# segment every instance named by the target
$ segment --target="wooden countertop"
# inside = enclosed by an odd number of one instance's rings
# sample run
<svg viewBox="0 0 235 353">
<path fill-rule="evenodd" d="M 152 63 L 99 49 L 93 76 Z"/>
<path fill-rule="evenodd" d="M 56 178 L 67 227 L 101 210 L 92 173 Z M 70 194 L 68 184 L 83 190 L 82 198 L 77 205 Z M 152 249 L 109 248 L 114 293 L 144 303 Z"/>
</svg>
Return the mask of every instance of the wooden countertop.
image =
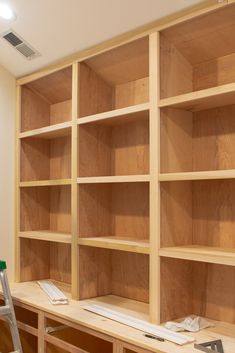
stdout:
<svg viewBox="0 0 235 353">
<path fill-rule="evenodd" d="M 70 299 L 69 305 L 59 306 L 51 305 L 47 297 L 35 282 L 28 282 L 26 283 L 14 283 L 10 285 L 13 298 L 20 302 L 59 317 L 84 326 L 137 346 L 154 352 L 163 353 L 197 353 L 201 352 L 193 348 L 193 344 L 189 344 L 184 346 L 179 346 L 169 342 L 160 342 L 144 337 L 142 332 L 86 311 L 81 306 L 86 303 L 97 302 L 101 303 L 107 307 L 120 311 L 120 304 L 122 312 L 143 319 L 148 319 L 148 305 L 123 298 L 112 296 L 101 297 L 93 300 L 77 301 Z M 235 353 L 235 325 L 215 322 L 215 327 L 203 330 L 195 334 L 190 333 L 190 335 L 195 337 L 197 343 L 205 342 L 218 339 L 222 339 L 225 353 Z M 71 296 L 66 293 L 69 297 Z"/>
</svg>

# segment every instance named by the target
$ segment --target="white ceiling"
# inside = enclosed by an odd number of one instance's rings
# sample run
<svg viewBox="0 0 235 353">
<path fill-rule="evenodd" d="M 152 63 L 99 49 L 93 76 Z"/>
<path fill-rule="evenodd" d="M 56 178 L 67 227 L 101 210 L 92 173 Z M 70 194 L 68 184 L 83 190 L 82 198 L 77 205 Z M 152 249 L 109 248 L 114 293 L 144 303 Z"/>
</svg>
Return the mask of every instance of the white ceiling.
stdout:
<svg viewBox="0 0 235 353">
<path fill-rule="evenodd" d="M 18 18 L 12 23 L 7 23 L 0 19 L 0 33 L 4 32 L 9 29 L 13 29 L 30 44 L 42 54 L 42 56 L 32 61 L 28 61 L 18 53 L 0 37 L 0 63 L 13 74 L 18 77 L 34 71 L 76 52 L 84 49 L 145 24 L 195 4 L 202 2 L 201 0 L 0 0 L 0 1 L 10 3 Z"/>
</svg>

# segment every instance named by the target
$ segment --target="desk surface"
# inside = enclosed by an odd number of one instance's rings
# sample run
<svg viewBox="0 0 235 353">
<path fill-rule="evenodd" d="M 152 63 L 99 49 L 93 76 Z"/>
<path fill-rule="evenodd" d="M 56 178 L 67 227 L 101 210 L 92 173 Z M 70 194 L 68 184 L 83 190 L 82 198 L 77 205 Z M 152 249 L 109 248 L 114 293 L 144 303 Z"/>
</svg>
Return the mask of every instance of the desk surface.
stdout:
<svg viewBox="0 0 235 353">
<path fill-rule="evenodd" d="M 85 303 L 98 302 L 112 309 L 120 311 L 120 303 L 124 313 L 129 314 L 142 319 L 147 318 L 148 305 L 139 303 L 123 298 L 119 298 L 111 295 L 93 300 L 77 301 L 70 299 L 69 305 L 57 306 L 51 304 L 45 294 L 35 282 L 29 282 L 25 283 L 15 283 L 11 284 L 11 289 L 13 298 L 22 303 L 51 314 L 97 331 L 129 343 L 154 352 L 175 353 L 199 353 L 199 351 L 193 348 L 193 344 L 189 344 L 184 346 L 179 346 L 169 342 L 160 342 L 144 337 L 142 332 L 86 311 L 82 307 Z M 195 334 L 190 333 L 190 336 L 194 336 L 197 343 L 205 342 L 218 339 L 222 339 L 225 353 L 235 353 L 235 325 L 215 322 L 215 327 L 209 328 Z M 66 293 L 69 298 L 70 295 Z"/>
</svg>

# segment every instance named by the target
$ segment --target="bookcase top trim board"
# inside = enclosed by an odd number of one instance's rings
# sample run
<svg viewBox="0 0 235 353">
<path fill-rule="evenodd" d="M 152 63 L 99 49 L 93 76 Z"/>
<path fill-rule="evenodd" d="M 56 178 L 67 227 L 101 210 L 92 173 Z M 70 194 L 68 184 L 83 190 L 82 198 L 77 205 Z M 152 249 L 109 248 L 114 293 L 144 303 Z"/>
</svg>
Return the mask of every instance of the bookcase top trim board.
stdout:
<svg viewBox="0 0 235 353">
<path fill-rule="evenodd" d="M 23 300 L 19 291 L 32 288 L 32 294 L 37 292 L 34 282 L 40 279 L 50 279 L 69 292 L 74 308 L 89 300 L 100 301 L 108 306 L 113 302 L 121 311 L 130 309 L 134 314 L 156 324 L 194 314 L 216 321 L 217 332 L 212 329 L 209 334 L 216 339 L 218 333 L 226 336 L 235 330 L 235 300 L 233 295 L 235 288 L 235 221 L 235 163 L 233 158 L 235 142 L 235 48 L 231 34 L 235 29 L 235 0 L 220 2 L 208 0 L 200 5 L 82 52 L 48 68 L 17 80 L 16 153 L 16 283 L 12 285 L 16 300 Z M 120 333 L 119 324 L 112 323 L 109 331 L 105 325 L 104 331 L 94 324 L 94 329 L 122 340 L 129 334 L 131 343 L 154 352 L 176 352 L 176 347 L 167 342 L 152 344 L 133 331 Z M 51 309 L 42 299 L 41 310 L 70 319 L 65 308 Z M 24 304 L 35 306 L 33 295 Z M 186 352 L 182 346 L 179 351 Z"/>
</svg>

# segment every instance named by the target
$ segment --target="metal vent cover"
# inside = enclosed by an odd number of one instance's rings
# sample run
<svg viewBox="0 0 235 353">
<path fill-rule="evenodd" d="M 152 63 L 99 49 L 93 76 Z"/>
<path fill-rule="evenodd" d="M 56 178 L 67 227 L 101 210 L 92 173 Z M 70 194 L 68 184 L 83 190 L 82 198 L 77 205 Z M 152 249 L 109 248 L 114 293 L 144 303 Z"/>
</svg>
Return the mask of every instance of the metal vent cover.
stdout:
<svg viewBox="0 0 235 353">
<path fill-rule="evenodd" d="M 5 40 L 15 49 L 28 60 L 31 60 L 41 55 L 41 54 L 30 45 L 19 35 L 14 31 L 12 30 L 8 30 L 8 31 L 1 34 L 1 37 Z"/>
</svg>

